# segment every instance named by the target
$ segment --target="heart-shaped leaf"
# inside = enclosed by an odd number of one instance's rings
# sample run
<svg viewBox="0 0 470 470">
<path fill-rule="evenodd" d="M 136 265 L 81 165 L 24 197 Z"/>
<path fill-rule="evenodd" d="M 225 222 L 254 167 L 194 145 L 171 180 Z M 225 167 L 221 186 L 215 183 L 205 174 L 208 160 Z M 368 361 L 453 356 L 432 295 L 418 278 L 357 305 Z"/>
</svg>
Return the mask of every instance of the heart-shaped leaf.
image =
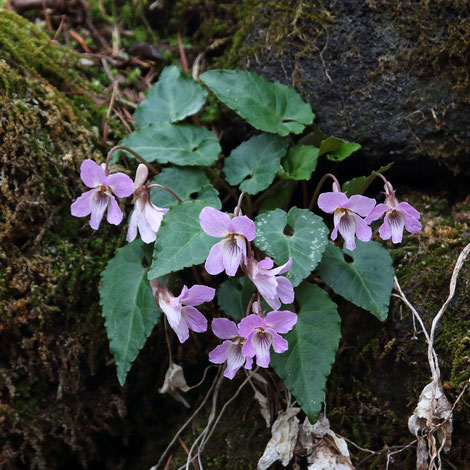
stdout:
<svg viewBox="0 0 470 470">
<path fill-rule="evenodd" d="M 145 257 L 144 244 L 140 239 L 135 241 L 117 250 L 115 257 L 109 261 L 101 276 L 100 301 L 111 352 L 115 359 L 119 383 L 123 385 L 132 363 L 143 346 L 162 313 L 157 307 L 147 277 L 148 268 L 144 267 L 142 263 Z"/>
<path fill-rule="evenodd" d="M 212 246 L 221 239 L 208 236 L 200 227 L 199 214 L 204 207 L 211 205 L 206 202 L 197 200 L 190 200 L 171 207 L 164 217 L 156 239 L 152 265 L 147 278 L 152 279 L 166 275 L 172 272 L 176 272 L 184 268 L 203 263 L 206 259 Z"/>
<path fill-rule="evenodd" d="M 164 186 L 172 190 L 183 201 L 195 199 L 204 201 L 218 209 L 222 207 L 218 196 L 218 192 L 211 184 L 203 169 L 189 168 L 169 167 L 171 168 L 165 168 L 151 181 Z M 151 193 L 151 200 L 157 206 L 166 208 L 179 203 L 176 199 L 165 190 L 158 188 L 152 188 Z"/>
<path fill-rule="evenodd" d="M 280 265 L 288 261 L 289 257 L 292 257 L 292 265 L 286 276 L 292 283 L 294 287 L 298 285 L 304 279 L 316 268 L 328 243 L 328 229 L 323 222 L 322 218 L 305 209 L 294 207 L 286 214 L 283 210 L 279 209 L 261 214 L 255 220 L 256 236 L 254 242 L 256 246 L 270 256 Z M 291 228 L 292 233 L 285 234 L 287 225 Z"/>
<path fill-rule="evenodd" d="M 121 145 L 129 147 L 140 155 L 148 162 L 156 161 L 162 164 L 170 163 L 181 166 L 210 166 L 217 160 L 221 149 L 216 135 L 203 127 L 185 124 L 176 125 L 166 122 L 157 124 L 150 124 L 137 130 L 122 140 Z M 131 154 L 127 154 L 130 158 L 134 158 Z"/>
<path fill-rule="evenodd" d="M 304 145 L 298 145 L 290 148 L 286 156 L 281 161 L 284 172 L 281 177 L 286 179 L 301 180 L 310 180 L 312 173 L 316 168 L 319 153 L 319 149 L 317 147 Z"/>
<path fill-rule="evenodd" d="M 224 170 L 228 182 L 232 185 L 240 185 L 241 190 L 253 195 L 269 187 L 277 174 L 282 156 L 286 153 L 288 145 L 288 139 L 280 137 L 276 135 L 261 134 L 251 138 L 240 145 L 232 151 L 229 157 L 225 159 Z"/>
<path fill-rule="evenodd" d="M 332 245 L 328 246 L 323 255 L 318 271 L 323 281 L 332 288 L 334 292 L 356 305 L 369 311 L 382 322 L 387 318 L 391 294 L 394 283 L 394 271 L 390 254 L 381 244 L 373 241 L 365 242 L 357 241 L 356 249 L 352 251 L 344 249 L 345 253 L 354 260 L 350 263 L 346 261 L 342 250 Z"/>
<path fill-rule="evenodd" d="M 176 122 L 196 113 L 201 109 L 205 102 L 207 95 L 207 91 L 190 77 L 183 74 L 178 66 L 170 66 L 163 69 L 156 84 L 151 88 L 145 100 L 138 106 L 133 115 L 136 128 L 144 127 L 151 123 L 170 122 Z"/>
<path fill-rule="evenodd" d="M 300 307 L 298 315 L 298 320 L 293 330 L 288 333 L 285 337 L 289 344 L 288 350 L 281 354 L 274 354 L 271 363 L 275 371 L 284 381 L 286 386 L 295 397 L 312 423 L 316 421 L 324 400 L 324 392 L 326 381 L 335 359 L 335 354 L 341 335 L 339 317 L 336 304 L 332 302 L 327 293 L 317 286 L 304 283 L 296 289 L 296 299 Z"/>
<path fill-rule="evenodd" d="M 282 136 L 286 136 L 291 132 L 297 134 L 301 133 L 306 125 L 312 123 L 314 118 L 310 105 L 304 102 L 300 95 L 292 87 L 276 82 L 269 82 L 263 77 L 255 73 L 238 70 L 212 70 L 202 74 L 199 79 L 206 84 L 223 103 L 244 118 L 254 127 L 266 132 L 276 133 Z"/>
</svg>

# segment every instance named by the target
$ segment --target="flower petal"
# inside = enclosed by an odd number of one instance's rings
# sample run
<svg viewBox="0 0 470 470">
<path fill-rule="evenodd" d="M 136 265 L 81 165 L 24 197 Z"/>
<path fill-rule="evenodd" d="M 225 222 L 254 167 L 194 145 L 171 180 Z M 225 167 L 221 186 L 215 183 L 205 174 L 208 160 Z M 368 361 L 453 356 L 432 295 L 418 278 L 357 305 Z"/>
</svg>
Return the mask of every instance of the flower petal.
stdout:
<svg viewBox="0 0 470 470">
<path fill-rule="evenodd" d="M 212 275 L 216 275 L 222 272 L 224 269 L 222 249 L 223 240 L 213 246 L 210 251 L 205 263 L 205 268 L 208 273 Z"/>
<path fill-rule="evenodd" d="M 348 202 L 348 198 L 345 193 L 339 192 L 327 192 L 321 194 L 318 198 L 318 204 L 319 208 L 325 212 L 329 213 L 333 213 L 337 208 L 341 207 Z"/>
<path fill-rule="evenodd" d="M 274 330 L 279 333 L 286 333 L 290 331 L 296 323 L 298 318 L 294 312 L 288 311 L 273 311 L 268 313 L 265 319 L 265 323 Z"/>
<path fill-rule="evenodd" d="M 188 305 L 183 307 L 181 311 L 182 317 L 186 322 L 188 327 L 195 332 L 205 332 L 207 329 L 207 321 L 203 314 L 193 306 Z"/>
<path fill-rule="evenodd" d="M 246 357 L 246 361 L 244 367 L 246 369 L 251 370 L 252 368 L 253 361 L 252 357 Z"/>
<path fill-rule="evenodd" d="M 224 376 L 232 380 L 238 370 L 242 367 L 245 362 L 246 358 L 242 353 L 242 348 L 237 344 L 233 344 L 228 348 L 227 353 L 227 367 L 224 372 Z"/>
<path fill-rule="evenodd" d="M 349 198 L 349 200 L 343 207 L 351 210 L 355 212 L 362 217 L 366 217 L 374 208 L 376 204 L 375 198 L 374 199 L 360 195 L 354 195 Z"/>
<path fill-rule="evenodd" d="M 96 188 L 97 186 L 106 185 L 106 179 L 104 171 L 97 163 L 90 159 L 88 159 L 83 161 L 80 167 L 80 176 L 83 182 L 87 187 L 92 188 Z"/>
<path fill-rule="evenodd" d="M 256 233 L 255 224 L 251 219 L 246 216 L 240 216 L 232 218 L 232 225 L 234 232 L 242 235 L 249 241 L 254 240 Z"/>
<path fill-rule="evenodd" d="M 248 338 L 253 329 L 259 327 L 265 328 L 265 324 L 264 320 L 259 316 L 254 314 L 250 314 L 241 320 L 238 326 L 241 337 Z"/>
<path fill-rule="evenodd" d="M 251 358 L 255 356 L 256 352 L 253 346 L 252 341 L 253 337 L 256 333 L 256 331 L 251 331 L 242 347 L 242 354 L 247 357 Z"/>
<path fill-rule="evenodd" d="M 258 366 L 265 368 L 269 367 L 270 359 L 270 348 L 273 340 L 273 336 L 268 332 L 258 332 L 253 335 L 252 340 L 252 344 L 254 349 L 256 353 L 256 361 Z"/>
<path fill-rule="evenodd" d="M 354 250 L 356 246 L 355 239 L 355 234 L 356 228 L 355 217 L 354 215 L 345 213 L 343 217 L 342 216 L 338 225 L 338 230 L 341 235 L 345 241 L 346 248 L 350 250 Z"/>
<path fill-rule="evenodd" d="M 282 274 L 288 271 L 290 268 L 292 264 L 292 257 L 290 257 L 288 261 L 284 264 L 280 266 L 269 271 L 269 273 L 265 273 L 271 276 L 275 276 L 279 274 Z"/>
<path fill-rule="evenodd" d="M 239 336 L 238 328 L 234 322 L 226 318 L 215 318 L 212 322 L 211 327 L 213 332 L 218 338 L 223 339 L 230 339 Z"/>
<path fill-rule="evenodd" d="M 140 213 L 140 215 L 138 219 L 138 228 L 140 235 L 142 239 L 145 243 L 153 243 L 156 239 L 156 232 L 151 226 L 143 213 Z"/>
<path fill-rule="evenodd" d="M 257 264 L 258 269 L 263 269 L 268 270 L 273 268 L 274 264 L 273 260 L 269 257 L 265 257 L 262 261 L 258 262 L 258 266 Z"/>
<path fill-rule="evenodd" d="M 208 206 L 203 208 L 200 213 L 199 216 L 201 227 L 206 234 L 213 237 L 225 237 L 229 232 L 228 228 L 231 222 L 230 217 L 226 214 L 220 211 Z"/>
<path fill-rule="evenodd" d="M 119 225 L 121 222 L 123 218 L 123 214 L 117 202 L 114 197 L 115 196 L 110 195 L 112 196 L 108 196 L 108 202 L 107 221 L 111 224 L 115 225 Z"/>
<path fill-rule="evenodd" d="M 71 214 L 76 217 L 82 217 L 87 216 L 91 213 L 92 209 L 91 204 L 91 199 L 97 190 L 93 189 L 84 193 L 74 201 L 71 205 Z"/>
<path fill-rule="evenodd" d="M 228 341 L 225 341 L 220 345 L 216 347 L 216 348 L 209 352 L 209 361 L 216 364 L 221 364 L 225 362 L 227 358 L 227 351 L 230 346 L 233 342 L 226 340 Z"/>
<path fill-rule="evenodd" d="M 406 230 L 410 233 L 417 233 L 421 231 L 422 227 L 421 223 L 415 218 L 405 213 L 402 214 L 404 214 Z"/>
<path fill-rule="evenodd" d="M 392 240 L 393 243 L 399 243 L 402 241 L 405 224 L 405 220 L 404 215 L 400 212 L 395 210 L 388 214 L 387 213 L 386 219 L 388 219 L 388 223 L 390 227 Z"/>
<path fill-rule="evenodd" d="M 391 209 L 391 207 L 385 204 L 378 204 L 367 216 L 365 220 L 366 220 L 367 225 L 368 224 L 381 218 L 385 212 Z"/>
<path fill-rule="evenodd" d="M 140 210 L 138 210 L 137 206 L 135 206 L 130 218 L 130 220 L 126 237 L 126 241 L 131 242 L 136 238 L 137 234 L 137 227 L 140 215 Z"/>
<path fill-rule="evenodd" d="M 90 199 L 91 205 L 91 212 L 90 225 L 92 229 L 97 230 L 103 217 L 105 211 L 108 206 L 108 201 L 109 195 L 104 195 L 99 191 L 95 191 L 93 195 Z"/>
<path fill-rule="evenodd" d="M 280 299 L 283 304 L 291 304 L 294 300 L 294 292 L 293 287 L 290 281 L 286 277 L 280 276 L 275 279 L 277 279 L 277 295 Z"/>
<path fill-rule="evenodd" d="M 396 207 L 395 209 L 400 211 L 406 215 L 419 219 L 421 215 L 415 208 L 408 203 L 406 202 L 400 202 Z"/>
<path fill-rule="evenodd" d="M 391 231 L 388 219 L 389 214 L 386 214 L 383 224 L 381 225 L 379 229 L 379 233 L 380 237 L 384 240 L 386 240 L 390 239 L 391 235 Z"/>
<path fill-rule="evenodd" d="M 148 169 L 146 165 L 142 163 L 138 165 L 134 182 L 134 187 L 137 188 L 145 184 L 146 181 L 148 176 Z"/>
<path fill-rule="evenodd" d="M 173 327 L 170 323 L 170 325 L 179 339 L 180 343 L 184 343 L 189 337 L 189 331 L 188 326 L 184 317 L 182 316 L 180 321 L 175 325 Z"/>
<path fill-rule="evenodd" d="M 185 291 L 183 295 L 180 296 L 180 302 L 186 305 L 196 306 L 209 301 L 213 300 L 215 293 L 215 289 L 207 286 L 201 285 L 195 285 Z"/>
<path fill-rule="evenodd" d="M 178 298 L 170 297 L 168 293 L 158 294 L 158 303 L 162 311 L 164 312 L 171 327 L 174 329 L 176 328 L 181 319 L 181 312 L 182 306 Z"/>
<path fill-rule="evenodd" d="M 239 247 L 231 239 L 227 238 L 221 242 L 221 247 L 222 259 L 225 271 L 228 276 L 235 276 L 242 259 L 243 254 Z"/>
<path fill-rule="evenodd" d="M 272 336 L 272 340 L 273 348 L 276 353 L 282 353 L 288 350 L 288 342 L 287 340 L 283 338 L 274 331 L 269 329 L 268 331 Z"/>
<path fill-rule="evenodd" d="M 130 196 L 134 191 L 134 183 L 131 178 L 127 175 L 123 173 L 116 173 L 108 176 L 107 179 L 107 184 L 111 189 L 113 193 L 117 196 L 121 198 Z"/>
<path fill-rule="evenodd" d="M 358 239 L 364 242 L 369 242 L 372 236 L 372 230 L 362 218 L 356 215 L 354 215 L 356 226 L 355 231 L 356 229 L 356 235 Z"/>
</svg>

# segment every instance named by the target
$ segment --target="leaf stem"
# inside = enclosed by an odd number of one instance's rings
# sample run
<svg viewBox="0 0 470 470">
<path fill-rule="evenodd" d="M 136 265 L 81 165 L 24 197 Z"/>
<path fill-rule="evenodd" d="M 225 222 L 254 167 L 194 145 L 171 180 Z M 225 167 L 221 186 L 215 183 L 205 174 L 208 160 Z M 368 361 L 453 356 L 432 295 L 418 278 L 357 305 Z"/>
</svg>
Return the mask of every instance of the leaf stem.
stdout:
<svg viewBox="0 0 470 470">
<path fill-rule="evenodd" d="M 332 178 L 338 187 L 339 190 L 341 190 L 341 187 L 337 179 L 333 174 L 329 173 L 326 173 L 321 179 L 317 186 L 310 202 L 308 208 L 311 212 L 317 199 L 319 193 L 324 182 L 325 182 L 327 178 Z"/>
</svg>

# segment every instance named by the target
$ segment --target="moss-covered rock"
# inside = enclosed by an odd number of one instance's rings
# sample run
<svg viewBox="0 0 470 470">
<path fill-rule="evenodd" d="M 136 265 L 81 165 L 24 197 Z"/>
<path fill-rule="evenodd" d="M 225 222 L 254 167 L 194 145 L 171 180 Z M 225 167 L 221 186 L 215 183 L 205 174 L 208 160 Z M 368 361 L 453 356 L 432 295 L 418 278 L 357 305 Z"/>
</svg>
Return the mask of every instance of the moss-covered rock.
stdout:
<svg viewBox="0 0 470 470">
<path fill-rule="evenodd" d="M 98 443 L 109 441 L 113 435 L 121 434 L 120 441 L 126 437 L 120 417 L 125 411 L 122 397 L 114 378 L 114 369 L 104 366 L 109 354 L 97 296 L 99 273 L 116 247 L 119 232 L 102 227 L 99 233 L 93 233 L 85 220 L 70 217 L 70 204 L 82 191 L 78 170 L 84 158 L 101 158 L 96 134 L 92 129 L 102 112 L 93 105 L 91 86 L 78 73 L 78 59 L 54 43 L 36 27 L 15 14 L 0 10 L 0 336 L 0 459 L 2 468 L 59 468 L 72 467 L 102 458 Z M 106 455 L 106 461 L 114 459 Z"/>
</svg>

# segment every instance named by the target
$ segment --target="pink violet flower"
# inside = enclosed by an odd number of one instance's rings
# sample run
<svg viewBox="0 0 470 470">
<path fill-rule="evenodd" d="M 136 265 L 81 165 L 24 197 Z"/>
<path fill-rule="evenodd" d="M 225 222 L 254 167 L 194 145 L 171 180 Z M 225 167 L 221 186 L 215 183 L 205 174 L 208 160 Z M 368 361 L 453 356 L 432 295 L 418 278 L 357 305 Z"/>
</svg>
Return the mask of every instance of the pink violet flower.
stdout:
<svg viewBox="0 0 470 470">
<path fill-rule="evenodd" d="M 278 333 L 287 333 L 293 328 L 297 321 L 297 315 L 289 311 L 273 311 L 267 314 L 265 318 L 254 314 L 249 315 L 241 320 L 239 327 L 240 334 L 247 339 L 242 347 L 242 355 L 253 358 L 252 357 L 256 356 L 257 365 L 264 368 L 268 368 L 270 361 L 270 348 L 272 344 L 275 353 L 280 353 L 285 352 L 288 348 L 288 344 L 287 340 L 281 337 Z"/>
<path fill-rule="evenodd" d="M 216 364 L 221 364 L 227 361 L 227 366 L 224 372 L 224 376 L 232 380 L 239 369 L 243 366 L 247 369 L 251 369 L 253 361 L 251 357 L 244 356 L 242 352 L 242 347 L 246 339 L 242 337 L 236 324 L 231 320 L 224 318 L 215 318 L 212 322 L 211 326 L 212 330 L 217 337 L 225 340 L 222 344 L 218 346 L 209 353 L 209 361 Z"/>
<path fill-rule="evenodd" d="M 174 297 L 168 289 L 164 288 L 158 289 L 156 296 L 158 304 L 166 316 L 170 326 L 175 332 L 181 344 L 189 338 L 189 329 L 198 332 L 203 332 L 207 330 L 207 320 L 195 306 L 211 301 L 215 295 L 215 289 L 202 285 L 195 285 L 188 289 L 185 285 L 178 297 Z"/>
<path fill-rule="evenodd" d="M 294 291 L 291 282 L 285 277 L 279 275 L 286 272 L 290 269 L 292 262 L 292 257 L 285 264 L 273 269 L 274 263 L 271 258 L 267 257 L 263 260 L 258 262 L 254 259 L 248 260 L 248 265 L 246 273 L 250 280 L 254 283 L 260 294 L 272 309 L 277 309 L 281 306 L 281 302 L 284 304 L 291 304 L 294 300 Z"/>
<path fill-rule="evenodd" d="M 376 204 L 376 200 L 360 195 L 354 195 L 348 198 L 345 193 L 339 192 L 327 192 L 320 195 L 318 199 L 318 206 L 325 212 L 334 214 L 334 228 L 331 234 L 331 239 L 335 241 L 339 232 L 345 241 L 346 248 L 350 250 L 354 250 L 356 246 L 355 237 L 362 241 L 366 242 L 370 240 L 372 235 L 372 231 L 363 218 L 368 216 Z"/>
<path fill-rule="evenodd" d="M 128 176 L 122 173 L 117 173 L 106 176 L 104 169 L 92 160 L 88 159 L 82 162 L 80 169 L 80 176 L 84 184 L 88 187 L 93 189 L 84 193 L 71 204 L 71 215 L 78 217 L 83 217 L 91 214 L 90 225 L 92 229 L 97 230 L 99 226 L 104 214 L 107 208 L 107 221 L 112 224 L 119 225 L 123 218 L 123 214 L 112 193 L 121 198 L 130 196 L 134 191 L 134 185 L 132 179 Z"/>
<path fill-rule="evenodd" d="M 138 231 L 142 239 L 146 243 L 151 243 L 156 240 L 156 236 L 161 224 L 164 215 L 169 209 L 160 208 L 151 203 L 149 190 L 145 184 L 148 176 L 148 170 L 145 164 L 140 164 L 137 169 L 134 185 L 135 189 L 134 194 L 134 209 L 129 224 L 126 240 L 131 243 L 136 237 Z"/>
<path fill-rule="evenodd" d="M 235 275 L 242 260 L 246 263 L 247 243 L 252 241 L 255 237 L 256 232 L 254 222 L 246 216 L 239 216 L 231 218 L 226 214 L 218 210 L 211 207 L 204 207 L 199 216 L 201 227 L 206 234 L 213 237 L 221 237 L 223 239 L 212 247 L 205 263 L 205 268 L 208 273 L 212 275 L 220 274 L 224 270 L 229 277 Z"/>
<path fill-rule="evenodd" d="M 391 238 L 393 243 L 401 243 L 403 236 L 403 232 L 405 228 L 410 233 L 418 233 L 422 227 L 419 221 L 420 213 L 407 202 L 399 202 L 395 196 L 395 192 L 389 182 L 385 186 L 385 203 L 377 205 L 366 218 L 366 223 L 370 223 L 379 219 L 385 214 L 384 222 L 379 229 L 379 235 L 383 240 L 387 240 Z"/>
</svg>

